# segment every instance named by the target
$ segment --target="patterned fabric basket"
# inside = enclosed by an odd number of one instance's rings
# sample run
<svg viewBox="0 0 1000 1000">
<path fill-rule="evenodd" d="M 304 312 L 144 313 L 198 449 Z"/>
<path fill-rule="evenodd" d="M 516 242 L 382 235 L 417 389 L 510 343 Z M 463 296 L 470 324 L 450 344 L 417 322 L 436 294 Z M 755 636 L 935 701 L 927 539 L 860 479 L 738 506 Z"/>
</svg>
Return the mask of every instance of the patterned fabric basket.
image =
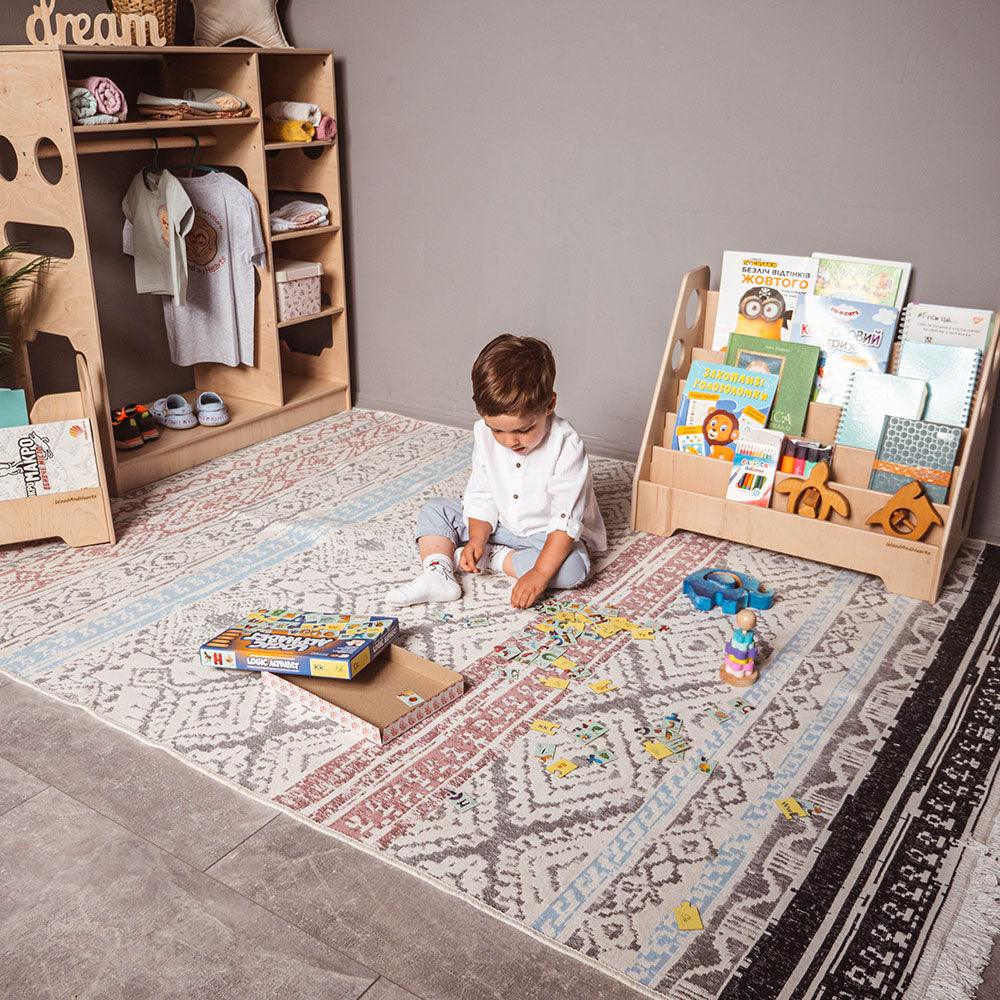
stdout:
<svg viewBox="0 0 1000 1000">
<path fill-rule="evenodd" d="M 126 14 L 153 15 L 156 19 L 160 33 L 168 46 L 174 44 L 176 29 L 176 15 L 177 5 L 176 0 L 110 0 L 110 5 L 117 17 Z"/>
</svg>

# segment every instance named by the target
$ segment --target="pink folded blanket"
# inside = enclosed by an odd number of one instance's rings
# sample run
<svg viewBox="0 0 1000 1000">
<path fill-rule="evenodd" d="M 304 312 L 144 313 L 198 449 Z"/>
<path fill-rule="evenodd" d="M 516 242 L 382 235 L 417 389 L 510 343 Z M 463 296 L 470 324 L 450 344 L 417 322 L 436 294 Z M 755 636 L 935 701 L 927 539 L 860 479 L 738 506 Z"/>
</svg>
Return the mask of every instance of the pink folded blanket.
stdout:
<svg viewBox="0 0 1000 1000">
<path fill-rule="evenodd" d="M 99 113 L 117 116 L 124 119 L 127 114 L 127 105 L 124 93 L 110 78 L 98 76 L 93 76 L 85 79 L 68 81 L 71 86 L 84 88 L 94 95 Z"/>
<path fill-rule="evenodd" d="M 315 135 L 315 139 L 319 141 L 336 139 L 337 131 L 337 124 L 335 119 L 329 115 L 322 115 L 319 122 L 316 126 Z"/>
</svg>

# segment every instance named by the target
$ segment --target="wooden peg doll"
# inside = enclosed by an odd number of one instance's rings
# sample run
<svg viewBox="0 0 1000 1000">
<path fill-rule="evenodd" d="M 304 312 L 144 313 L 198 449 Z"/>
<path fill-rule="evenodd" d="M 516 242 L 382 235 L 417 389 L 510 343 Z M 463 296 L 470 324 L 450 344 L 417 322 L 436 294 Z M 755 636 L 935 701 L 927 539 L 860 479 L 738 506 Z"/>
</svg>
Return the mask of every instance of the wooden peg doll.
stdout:
<svg viewBox="0 0 1000 1000">
<path fill-rule="evenodd" d="M 725 648 L 725 658 L 720 669 L 720 679 L 734 687 L 748 687 L 757 681 L 759 674 L 756 668 L 756 660 L 758 653 L 755 628 L 757 621 L 755 613 L 749 609 L 745 609 L 736 614 L 734 631 Z"/>
</svg>

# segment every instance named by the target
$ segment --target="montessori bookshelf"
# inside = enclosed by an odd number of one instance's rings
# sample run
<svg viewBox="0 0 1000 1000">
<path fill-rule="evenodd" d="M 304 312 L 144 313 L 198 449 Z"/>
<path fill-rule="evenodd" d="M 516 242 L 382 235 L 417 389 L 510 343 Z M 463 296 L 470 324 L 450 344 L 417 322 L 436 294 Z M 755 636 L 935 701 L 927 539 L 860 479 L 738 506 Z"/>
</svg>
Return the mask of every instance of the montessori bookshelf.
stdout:
<svg viewBox="0 0 1000 1000">
<path fill-rule="evenodd" d="M 831 485 L 849 499 L 850 516 L 819 522 L 785 511 L 786 497 L 775 495 L 767 509 L 725 500 L 730 467 L 727 462 L 671 450 L 672 434 L 686 376 L 694 359 L 725 364 L 725 353 L 710 350 L 719 294 L 710 290 L 710 270 L 707 265 L 687 272 L 683 277 L 644 434 L 633 485 L 632 528 L 667 536 L 683 529 L 880 576 L 890 591 L 929 601 L 936 600 L 945 574 L 969 529 L 1000 364 L 1000 336 L 995 334 L 984 356 L 969 423 L 963 434 L 947 504 L 934 504 L 943 521 L 919 542 L 893 537 L 864 525 L 867 517 L 887 502 L 888 495 L 867 489 L 875 452 L 837 444 L 833 452 Z M 834 444 L 841 407 L 810 402 L 803 438 Z M 777 483 L 790 477 L 778 472 Z"/>
<path fill-rule="evenodd" d="M 7 241 L 19 243 L 26 232 L 25 259 L 45 251 L 55 258 L 40 287 L 19 305 L 15 330 L 15 363 L 20 385 L 35 399 L 29 345 L 41 331 L 67 338 L 87 370 L 108 486 L 113 496 L 346 409 L 351 405 L 338 141 L 295 143 L 265 141 L 261 109 L 276 100 L 310 102 L 336 117 L 333 54 L 326 50 L 186 47 L 17 46 L 0 48 L 0 122 L 0 135 L 9 154 L 0 173 L 0 223 Z M 161 428 L 161 438 L 131 452 L 116 452 L 111 431 L 111 406 L 134 399 L 118 380 L 111 400 L 99 312 L 127 311 L 134 288 L 121 289 L 118 302 L 97 302 L 93 270 L 99 263 L 92 255 L 85 212 L 89 185 L 81 183 L 80 160 L 84 157 L 134 156 L 137 169 L 149 163 L 156 145 L 165 152 L 160 164 L 184 166 L 195 148 L 206 150 L 200 161 L 233 170 L 256 198 L 268 250 L 256 298 L 254 366 L 195 365 L 190 399 L 208 388 L 225 396 L 232 417 L 229 425 L 180 431 Z M 190 86 L 217 87 L 247 100 L 254 115 L 248 118 L 157 121 L 143 119 L 102 126 L 73 126 L 66 80 L 99 74 L 114 78 L 123 65 L 143 74 L 152 92 L 177 96 Z M 275 257 L 317 261 L 323 264 L 322 309 L 316 314 L 279 322 L 273 273 Z M 318 194 L 330 208 L 330 224 L 322 228 L 269 235 L 270 192 Z M 309 350 L 297 348 L 292 328 L 309 325 Z M 136 328 L 134 350 L 142 352 L 142 339 L 157 332 Z M 3 531 L 0 544 L 13 540 Z M 39 233 L 45 245 L 32 242 Z"/>
</svg>

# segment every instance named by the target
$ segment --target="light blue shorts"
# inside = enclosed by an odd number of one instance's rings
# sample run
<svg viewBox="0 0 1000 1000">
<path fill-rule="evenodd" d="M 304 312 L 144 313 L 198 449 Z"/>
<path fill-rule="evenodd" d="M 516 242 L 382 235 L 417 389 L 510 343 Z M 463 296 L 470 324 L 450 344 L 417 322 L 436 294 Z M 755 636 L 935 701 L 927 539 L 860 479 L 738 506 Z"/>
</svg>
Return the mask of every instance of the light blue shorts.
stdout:
<svg viewBox="0 0 1000 1000">
<path fill-rule="evenodd" d="M 445 537 L 459 545 L 468 541 L 468 529 L 464 518 L 461 500 L 456 498 L 433 498 L 424 504 L 418 516 L 416 528 L 416 539 L 430 535 Z M 516 575 L 520 577 L 534 566 L 548 536 L 543 532 L 528 536 L 515 535 L 499 524 L 489 539 L 489 543 L 510 547 L 513 551 L 513 565 Z M 592 565 L 584 542 L 576 540 L 571 551 L 549 584 L 550 589 L 568 589 L 583 585 L 590 573 Z"/>
</svg>

